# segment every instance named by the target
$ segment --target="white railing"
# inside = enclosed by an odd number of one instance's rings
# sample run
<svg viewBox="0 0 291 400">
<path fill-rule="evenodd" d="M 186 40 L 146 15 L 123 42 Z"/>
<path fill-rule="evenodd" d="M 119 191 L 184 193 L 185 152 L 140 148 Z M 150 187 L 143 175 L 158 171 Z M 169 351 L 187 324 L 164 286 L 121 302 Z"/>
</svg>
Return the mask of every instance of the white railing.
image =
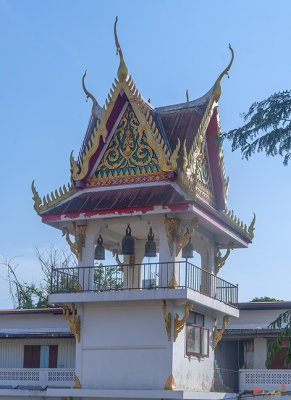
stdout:
<svg viewBox="0 0 291 400">
<path fill-rule="evenodd" d="M 0 386 L 12 386 L 13 388 L 19 386 L 40 386 L 44 388 L 47 387 L 72 387 L 74 383 L 74 379 L 75 369 L 32 369 L 19 368 L 15 369 L 0 369 Z"/>
<path fill-rule="evenodd" d="M 291 370 L 280 370 L 258 369 L 243 369 L 239 371 L 239 392 L 249 391 L 253 391 L 255 387 L 259 387 L 263 390 L 268 391 L 280 391 L 283 383 L 284 383 L 287 391 L 291 391 Z"/>
</svg>

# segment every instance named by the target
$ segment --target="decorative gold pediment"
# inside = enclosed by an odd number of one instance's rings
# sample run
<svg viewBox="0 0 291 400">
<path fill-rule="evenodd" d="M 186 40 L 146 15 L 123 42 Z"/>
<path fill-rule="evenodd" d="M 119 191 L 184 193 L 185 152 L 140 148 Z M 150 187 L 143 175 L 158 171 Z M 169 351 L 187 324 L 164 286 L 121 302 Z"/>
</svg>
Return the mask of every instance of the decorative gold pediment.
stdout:
<svg viewBox="0 0 291 400">
<path fill-rule="evenodd" d="M 106 128 L 106 124 L 115 104 L 117 98 L 121 90 L 124 91 L 136 117 L 139 122 L 139 130 L 144 133 L 148 144 L 156 154 L 161 171 L 166 172 L 177 170 L 177 160 L 180 147 L 180 142 L 178 138 L 177 145 L 171 155 L 150 112 L 151 107 L 142 97 L 138 91 L 130 75 L 126 80 L 118 81 L 115 79 L 109 94 L 99 118 L 87 145 L 79 164 L 75 161 L 72 155 L 70 160 L 71 166 L 71 176 L 74 181 L 82 180 L 86 177 L 89 171 L 89 161 L 98 148 L 100 143 L 101 135 L 105 143 L 108 133 Z"/>
<path fill-rule="evenodd" d="M 86 180 L 86 187 L 93 187 L 97 181 L 100 186 L 122 182 L 126 183 L 127 179 L 121 178 L 136 177 L 140 177 L 149 175 L 153 175 L 157 176 L 161 179 L 160 175 L 164 173 L 161 170 L 160 164 L 156 153 L 148 142 L 146 133 L 140 126 L 140 124 L 132 107 L 129 103 L 100 161 L 91 177 Z"/>
</svg>

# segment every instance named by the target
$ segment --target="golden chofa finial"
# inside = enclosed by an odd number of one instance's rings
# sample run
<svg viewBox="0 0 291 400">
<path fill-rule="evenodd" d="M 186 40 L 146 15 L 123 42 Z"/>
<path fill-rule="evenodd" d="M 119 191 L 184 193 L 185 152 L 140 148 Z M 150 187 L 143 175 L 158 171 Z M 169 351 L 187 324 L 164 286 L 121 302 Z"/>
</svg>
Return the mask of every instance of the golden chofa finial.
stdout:
<svg viewBox="0 0 291 400">
<path fill-rule="evenodd" d="M 126 65 L 124 60 L 123 55 L 118 39 L 116 29 L 116 25 L 118 21 L 118 17 L 117 16 L 115 21 L 114 28 L 114 32 L 117 54 L 119 54 L 120 58 L 120 62 L 117 75 L 120 82 L 125 81 L 128 75 L 128 69 Z"/>
<path fill-rule="evenodd" d="M 231 52 L 231 59 L 229 64 L 219 76 L 215 83 L 214 87 L 213 98 L 217 101 L 218 101 L 221 95 L 221 91 L 222 92 L 220 83 L 223 76 L 226 75 L 229 77 L 229 71 L 232 65 L 234 58 L 234 52 L 230 44 L 229 43 L 229 48 Z"/>
<path fill-rule="evenodd" d="M 85 72 L 82 78 L 82 86 L 84 91 L 86 95 L 86 100 L 87 102 L 90 97 L 93 103 L 92 108 L 92 114 L 95 119 L 96 115 L 96 107 L 98 103 L 94 96 L 86 89 L 84 80 L 87 73 L 87 70 L 85 70 Z"/>
</svg>

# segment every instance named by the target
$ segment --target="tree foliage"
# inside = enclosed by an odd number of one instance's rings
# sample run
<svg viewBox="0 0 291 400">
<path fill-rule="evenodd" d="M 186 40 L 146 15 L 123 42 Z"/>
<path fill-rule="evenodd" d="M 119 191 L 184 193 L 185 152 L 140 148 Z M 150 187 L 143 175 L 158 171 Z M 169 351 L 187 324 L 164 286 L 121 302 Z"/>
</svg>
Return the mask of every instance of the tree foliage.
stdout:
<svg viewBox="0 0 291 400">
<path fill-rule="evenodd" d="M 251 302 L 270 302 L 283 301 L 281 300 L 280 300 L 266 296 L 262 297 L 256 297 L 251 300 Z"/>
<path fill-rule="evenodd" d="M 42 281 L 38 283 L 30 282 L 19 278 L 17 271 L 19 264 L 15 263 L 15 257 L 9 259 L 5 259 L 0 265 L 6 267 L 7 271 L 7 276 L 10 293 L 14 307 L 18 309 L 47 308 L 56 307 L 48 302 L 48 297 L 50 290 L 51 269 L 63 266 L 66 267 L 75 263 L 71 255 L 64 250 L 57 249 L 51 244 L 46 250 L 40 251 L 37 247 L 35 250 L 37 259 L 40 263 L 42 274 Z"/>
<path fill-rule="evenodd" d="M 247 159 L 257 152 L 265 152 L 267 156 L 274 156 L 279 155 L 284 157 L 283 164 L 287 165 L 291 155 L 291 90 L 284 91 L 275 93 L 262 101 L 253 103 L 250 107 L 247 113 L 242 114 L 244 125 L 240 127 L 223 134 L 222 137 L 232 141 L 232 151 L 240 149 L 243 157 Z"/>
<path fill-rule="evenodd" d="M 279 317 L 268 326 L 271 329 L 279 329 L 280 331 L 277 337 L 273 342 L 269 344 L 268 349 L 268 353 L 266 362 L 266 366 L 268 366 L 275 355 L 282 347 L 282 343 L 283 339 L 289 339 L 288 344 L 287 350 L 287 354 L 284 363 L 286 367 L 291 362 L 291 311 L 288 310 L 283 313 L 279 315 Z"/>
</svg>

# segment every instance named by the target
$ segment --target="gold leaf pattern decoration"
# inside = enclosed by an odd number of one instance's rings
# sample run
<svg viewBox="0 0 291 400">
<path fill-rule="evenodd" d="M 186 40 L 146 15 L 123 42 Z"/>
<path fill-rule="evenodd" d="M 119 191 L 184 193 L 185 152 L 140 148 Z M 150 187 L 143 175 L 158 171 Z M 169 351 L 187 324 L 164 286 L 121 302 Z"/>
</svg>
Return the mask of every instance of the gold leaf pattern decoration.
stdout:
<svg viewBox="0 0 291 400">
<path fill-rule="evenodd" d="M 160 172 L 160 168 L 157 156 L 154 150 L 149 146 L 146 135 L 140 128 L 139 122 L 130 104 L 128 105 L 126 110 L 102 158 L 102 159 L 95 172 L 95 179 L 101 179 L 109 177 L 124 176 L 143 175 L 152 174 Z"/>
</svg>

